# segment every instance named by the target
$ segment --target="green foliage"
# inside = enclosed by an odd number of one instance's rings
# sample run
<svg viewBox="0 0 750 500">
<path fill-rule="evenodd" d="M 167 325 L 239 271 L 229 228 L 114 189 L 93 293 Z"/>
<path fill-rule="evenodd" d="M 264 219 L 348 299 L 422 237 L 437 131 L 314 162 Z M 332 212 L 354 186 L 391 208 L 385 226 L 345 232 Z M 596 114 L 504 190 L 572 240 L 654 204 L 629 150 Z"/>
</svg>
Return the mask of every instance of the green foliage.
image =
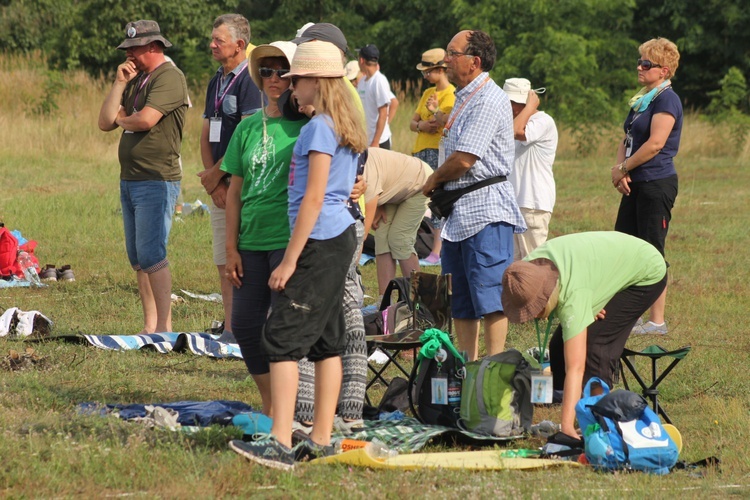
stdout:
<svg viewBox="0 0 750 500">
<path fill-rule="evenodd" d="M 716 123 L 726 123 L 730 125 L 730 147 L 737 152 L 742 152 L 750 134 L 750 116 L 744 113 L 748 108 L 748 90 L 746 80 L 738 68 L 732 67 L 720 81 L 720 89 L 710 92 L 711 101 L 707 109 L 710 119 Z"/>
<path fill-rule="evenodd" d="M 46 116 L 50 115 L 57 111 L 59 107 L 56 101 L 57 97 L 67 86 L 62 74 L 58 71 L 48 71 L 43 86 L 43 94 L 41 99 L 33 110 L 34 114 Z"/>
</svg>

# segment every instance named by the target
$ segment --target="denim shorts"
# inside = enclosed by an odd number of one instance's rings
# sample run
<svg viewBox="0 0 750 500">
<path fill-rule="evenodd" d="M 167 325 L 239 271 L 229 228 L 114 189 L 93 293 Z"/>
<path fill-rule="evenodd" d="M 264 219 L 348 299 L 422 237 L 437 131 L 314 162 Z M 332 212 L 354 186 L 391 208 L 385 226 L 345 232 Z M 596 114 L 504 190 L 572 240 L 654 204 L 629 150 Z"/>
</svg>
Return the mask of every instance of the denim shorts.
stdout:
<svg viewBox="0 0 750 500">
<path fill-rule="evenodd" d="M 129 261 L 134 270 L 141 270 L 147 273 L 152 273 L 168 266 L 167 253 L 166 249 L 175 206 L 180 190 L 180 181 L 128 181 L 120 180 L 120 196 L 123 215 L 126 248 Z"/>
<path fill-rule="evenodd" d="M 441 254 L 442 270 L 444 274 L 452 274 L 452 316 L 457 319 L 478 319 L 486 314 L 504 311 L 501 301 L 502 277 L 505 270 L 513 261 L 514 242 L 513 237 L 513 226 L 503 222 L 497 222 L 484 227 L 479 233 L 459 242 L 452 242 L 444 240 Z"/>
</svg>

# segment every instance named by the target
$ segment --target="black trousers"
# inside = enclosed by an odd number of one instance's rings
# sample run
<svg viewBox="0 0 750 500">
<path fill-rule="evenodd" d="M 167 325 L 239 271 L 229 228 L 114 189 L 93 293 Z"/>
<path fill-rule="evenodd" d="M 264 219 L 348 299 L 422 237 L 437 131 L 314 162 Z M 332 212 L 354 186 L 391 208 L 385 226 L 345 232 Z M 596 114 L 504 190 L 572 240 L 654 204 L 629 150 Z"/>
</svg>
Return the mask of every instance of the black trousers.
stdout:
<svg viewBox="0 0 750 500">
<path fill-rule="evenodd" d="M 599 377 L 611 387 L 617 364 L 631 331 L 638 319 L 656 300 L 666 287 L 667 277 L 666 272 L 664 278 L 655 284 L 644 286 L 632 286 L 615 294 L 605 306 L 606 315 L 605 319 L 593 323 L 587 327 L 587 342 L 586 365 L 584 376 L 584 384 L 592 377 Z M 562 325 L 559 325 L 552 336 L 550 343 L 550 365 L 553 375 L 553 386 L 555 390 L 563 390 L 565 378 L 565 367 L 564 346 Z"/>
</svg>

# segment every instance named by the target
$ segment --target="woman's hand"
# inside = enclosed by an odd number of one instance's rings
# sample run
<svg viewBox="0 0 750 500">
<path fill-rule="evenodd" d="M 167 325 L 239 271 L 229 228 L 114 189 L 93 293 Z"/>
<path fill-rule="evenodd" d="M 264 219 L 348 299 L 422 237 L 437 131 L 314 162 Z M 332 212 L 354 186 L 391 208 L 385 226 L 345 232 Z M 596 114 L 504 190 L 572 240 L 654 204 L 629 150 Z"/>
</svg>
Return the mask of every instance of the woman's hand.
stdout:
<svg viewBox="0 0 750 500">
<path fill-rule="evenodd" d="M 434 114 L 435 113 L 436 113 L 439 107 L 437 96 L 434 92 L 428 99 L 426 103 L 426 106 L 427 110 Z"/>
<path fill-rule="evenodd" d="M 620 180 L 615 186 L 618 192 L 628 197 L 631 191 L 629 185 L 632 181 L 630 175 L 626 175 L 620 179 Z"/>
<path fill-rule="evenodd" d="M 244 276 L 243 271 L 241 257 L 238 251 L 236 249 L 233 251 L 227 251 L 225 269 L 225 276 L 230 283 L 235 287 L 239 289 L 242 285 L 241 278 Z"/>
</svg>

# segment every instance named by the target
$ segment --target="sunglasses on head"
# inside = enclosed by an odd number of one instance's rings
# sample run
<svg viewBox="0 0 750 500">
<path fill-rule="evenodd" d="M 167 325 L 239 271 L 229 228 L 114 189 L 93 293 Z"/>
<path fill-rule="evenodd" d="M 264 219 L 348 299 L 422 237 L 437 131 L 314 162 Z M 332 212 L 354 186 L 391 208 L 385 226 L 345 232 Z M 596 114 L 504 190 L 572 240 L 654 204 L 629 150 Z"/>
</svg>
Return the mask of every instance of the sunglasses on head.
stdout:
<svg viewBox="0 0 750 500">
<path fill-rule="evenodd" d="M 647 59 L 638 59 L 637 62 L 637 66 L 641 66 L 643 69 L 647 71 L 653 68 L 661 68 L 662 66 L 651 61 Z"/>
<path fill-rule="evenodd" d="M 271 78 L 275 74 L 280 78 L 287 74 L 291 70 L 287 69 L 277 69 L 264 67 L 260 67 L 259 70 L 260 77 L 266 79 Z"/>
</svg>

